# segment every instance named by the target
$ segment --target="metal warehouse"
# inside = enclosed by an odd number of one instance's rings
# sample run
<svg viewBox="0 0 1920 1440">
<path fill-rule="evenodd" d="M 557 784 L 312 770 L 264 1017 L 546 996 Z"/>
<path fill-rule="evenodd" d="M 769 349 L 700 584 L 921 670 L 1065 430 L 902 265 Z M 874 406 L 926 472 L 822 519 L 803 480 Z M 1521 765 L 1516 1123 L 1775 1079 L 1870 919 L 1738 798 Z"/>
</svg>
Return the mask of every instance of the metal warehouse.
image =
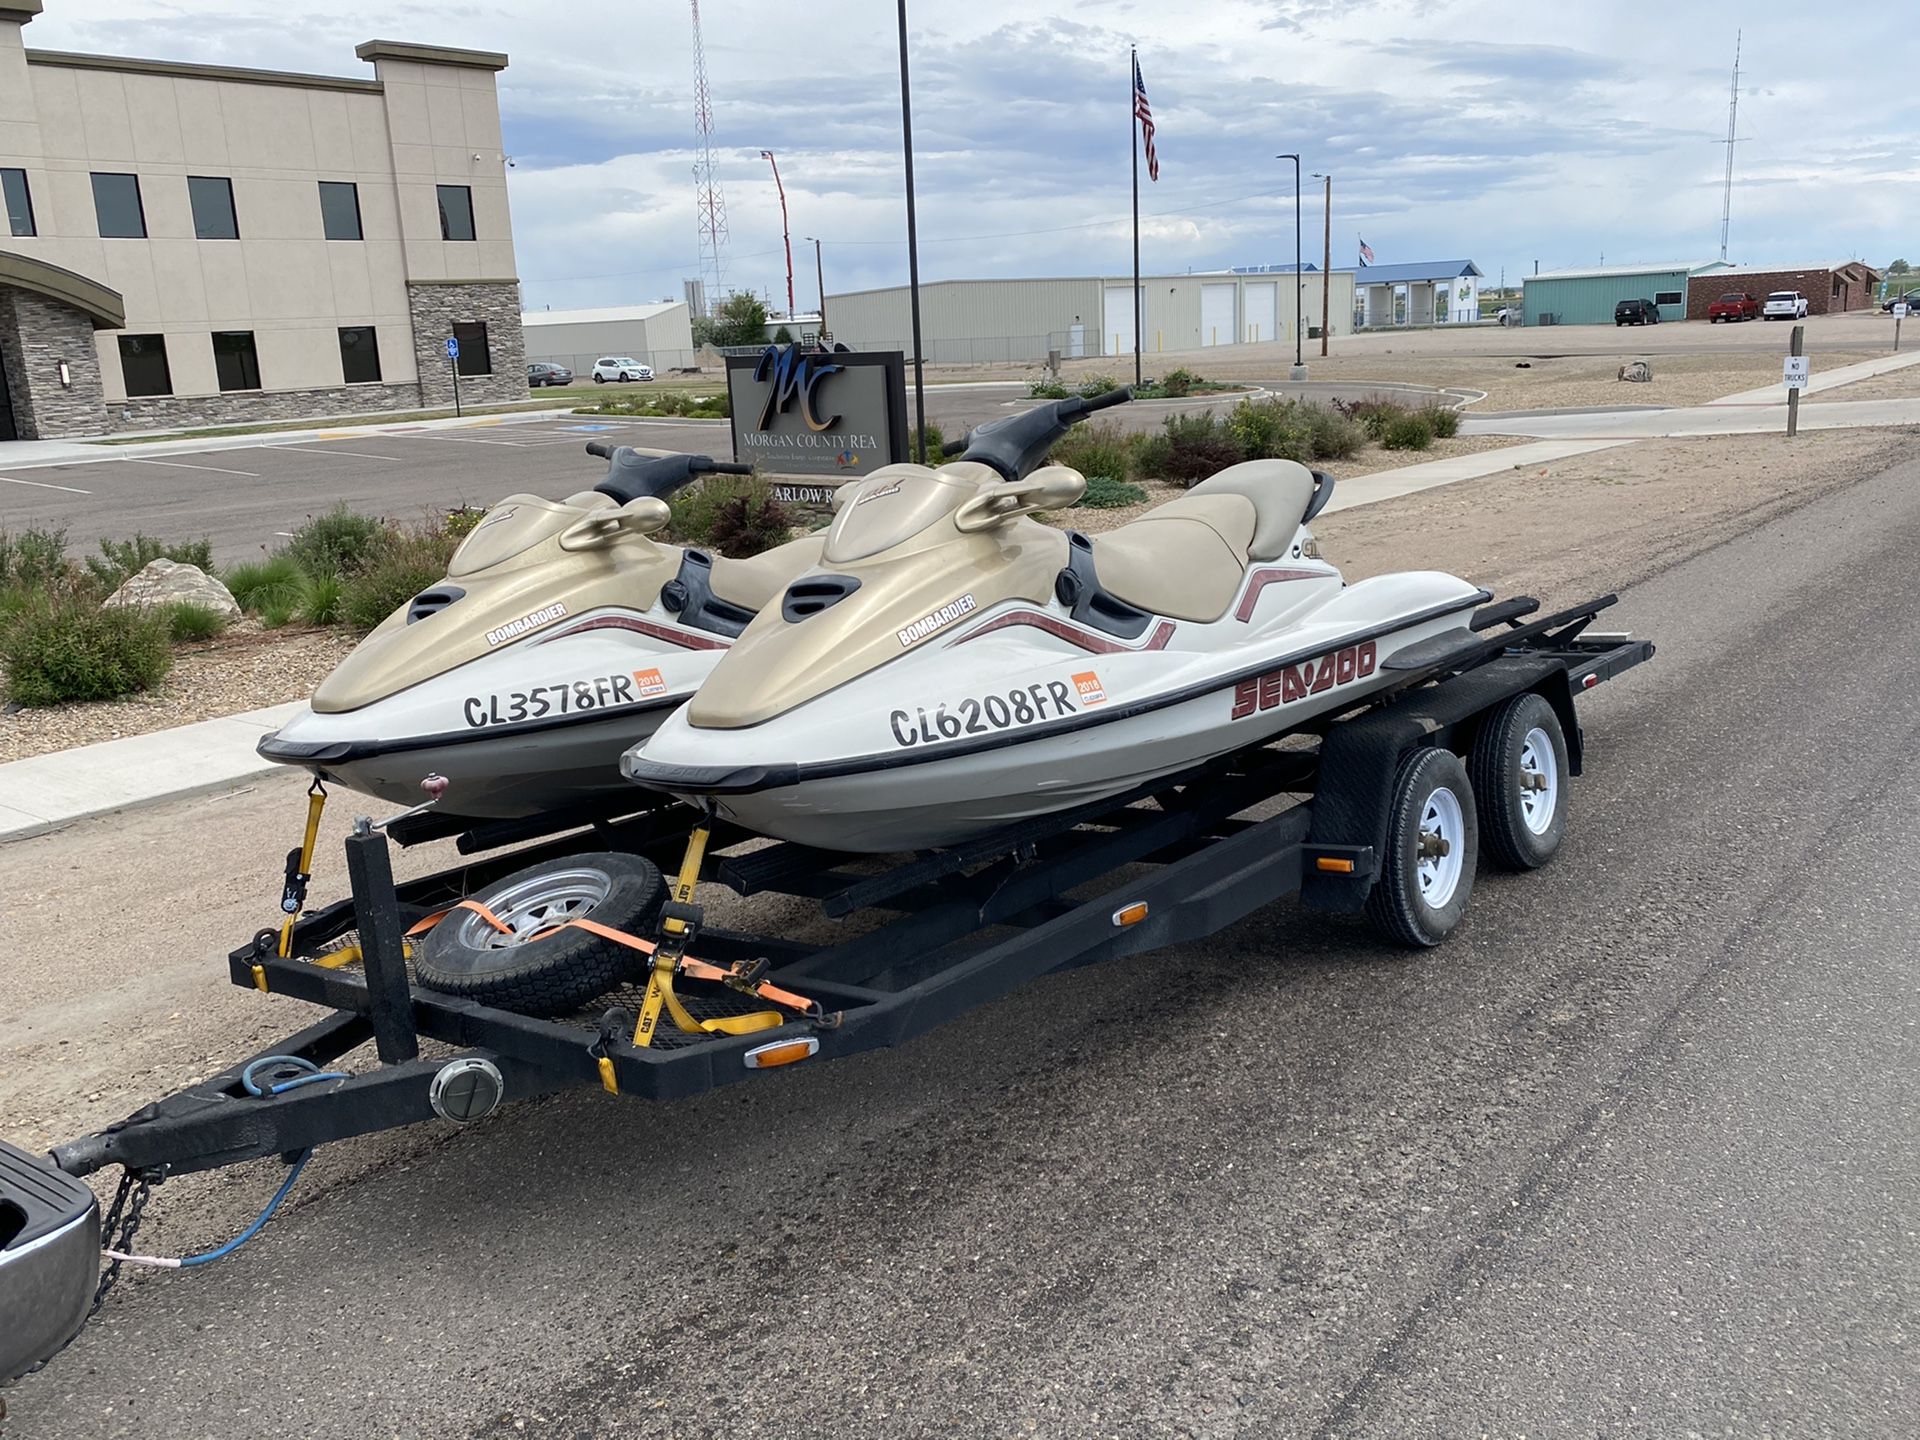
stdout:
<svg viewBox="0 0 1920 1440">
<path fill-rule="evenodd" d="M 924 358 L 933 362 L 1041 361 L 1054 349 L 1064 357 L 1131 354 L 1135 344 L 1132 277 L 1100 277 L 935 281 L 920 287 Z M 1143 349 L 1150 353 L 1296 338 L 1291 318 L 1297 278 L 1290 273 L 1143 275 Z M 911 325 L 908 289 L 904 286 L 827 296 L 827 327 L 835 340 L 860 350 L 910 349 Z M 1332 335 L 1350 333 L 1354 310 L 1354 279 L 1352 271 L 1308 271 L 1300 277 L 1302 336 L 1318 336 L 1325 284 Z"/>
<path fill-rule="evenodd" d="M 584 379 L 597 359 L 604 357 L 631 358 L 661 370 L 695 364 L 688 305 L 683 300 L 625 307 L 527 312 L 522 318 L 527 360 L 562 364 Z"/>
<path fill-rule="evenodd" d="M 1731 268 L 1726 261 L 1631 265 L 1557 270 L 1523 278 L 1524 323 L 1528 325 L 1612 324 L 1616 304 L 1622 300 L 1643 299 L 1656 303 L 1661 321 L 1679 321 L 1687 315 L 1689 281 L 1692 277 Z"/>
</svg>

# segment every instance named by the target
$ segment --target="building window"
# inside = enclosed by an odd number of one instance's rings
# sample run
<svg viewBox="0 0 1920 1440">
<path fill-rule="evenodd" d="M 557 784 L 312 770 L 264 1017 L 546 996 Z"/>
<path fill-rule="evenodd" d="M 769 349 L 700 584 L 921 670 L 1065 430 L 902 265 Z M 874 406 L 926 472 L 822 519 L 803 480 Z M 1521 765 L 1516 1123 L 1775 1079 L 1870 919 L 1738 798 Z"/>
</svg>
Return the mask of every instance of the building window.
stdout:
<svg viewBox="0 0 1920 1440">
<path fill-rule="evenodd" d="M 155 334 L 141 335 L 121 335 L 118 340 L 125 393 L 130 398 L 172 395 L 172 389 L 164 336 Z"/>
<path fill-rule="evenodd" d="M 17 168 L 0 168 L 0 194 L 3 198 L 10 233 L 14 236 L 34 236 L 36 232 L 29 188 L 25 170 Z"/>
<path fill-rule="evenodd" d="M 318 183 L 325 239 L 333 240 L 358 241 L 364 239 L 356 184 L 352 182 L 331 182 L 323 181 Z"/>
<path fill-rule="evenodd" d="M 253 332 L 212 332 L 212 345 L 219 386 L 222 391 L 258 390 L 262 387 Z"/>
<path fill-rule="evenodd" d="M 476 240 L 472 204 L 471 188 L 467 186 L 439 185 L 437 189 L 439 210 L 443 240 L 454 241 L 472 241 Z"/>
<path fill-rule="evenodd" d="M 453 337 L 459 342 L 459 353 L 456 364 L 458 374 L 465 376 L 492 374 L 492 369 L 487 337 L 487 326 L 482 322 L 455 322 L 452 326 Z"/>
<path fill-rule="evenodd" d="M 378 383 L 382 379 L 375 327 L 370 326 L 358 327 L 341 327 L 338 332 L 344 384 Z"/>
<path fill-rule="evenodd" d="M 1681 291 L 1656 292 L 1654 299 L 1655 305 L 1674 306 L 1685 304 L 1685 298 Z"/>
<path fill-rule="evenodd" d="M 188 176 L 187 181 L 197 239 L 239 239 L 231 180 L 225 177 L 206 177 Z"/>
<path fill-rule="evenodd" d="M 91 175 L 99 233 L 104 238 L 145 238 L 147 233 L 137 176 L 123 173 L 95 173 Z"/>
</svg>

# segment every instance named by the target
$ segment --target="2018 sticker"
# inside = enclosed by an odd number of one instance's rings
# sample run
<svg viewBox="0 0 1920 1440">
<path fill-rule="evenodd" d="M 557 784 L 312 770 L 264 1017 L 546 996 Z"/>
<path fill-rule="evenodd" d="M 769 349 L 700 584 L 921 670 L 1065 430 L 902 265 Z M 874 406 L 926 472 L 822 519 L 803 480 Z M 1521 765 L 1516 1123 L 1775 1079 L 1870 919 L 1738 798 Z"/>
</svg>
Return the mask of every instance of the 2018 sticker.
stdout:
<svg viewBox="0 0 1920 1440">
<path fill-rule="evenodd" d="M 943 703 L 931 711 L 919 706 L 912 712 L 899 708 L 890 713 L 889 724 L 895 743 L 903 748 L 1004 730 L 1078 713 L 1071 687 L 1064 681 L 1047 681 L 976 697 L 967 697 L 951 705 Z"/>
<path fill-rule="evenodd" d="M 1087 706 L 1103 703 L 1108 697 L 1096 672 L 1077 672 L 1071 677 L 1076 688 L 1077 696 L 1081 704 Z"/>
<path fill-rule="evenodd" d="M 569 681 L 519 691 L 469 697 L 462 702 L 466 721 L 472 729 L 541 719 L 548 716 L 581 713 L 633 703 L 649 692 L 643 690 L 637 698 L 634 680 L 647 673 L 657 677 L 658 671 L 636 672 L 633 679 L 624 674 Z"/>
</svg>

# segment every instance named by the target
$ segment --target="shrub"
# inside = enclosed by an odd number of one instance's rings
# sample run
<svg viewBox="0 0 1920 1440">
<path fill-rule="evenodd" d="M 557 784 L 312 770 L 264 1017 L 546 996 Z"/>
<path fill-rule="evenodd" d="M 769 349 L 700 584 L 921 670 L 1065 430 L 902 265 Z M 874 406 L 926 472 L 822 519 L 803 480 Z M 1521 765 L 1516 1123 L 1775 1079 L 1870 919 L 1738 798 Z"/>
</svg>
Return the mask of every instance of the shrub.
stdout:
<svg viewBox="0 0 1920 1440">
<path fill-rule="evenodd" d="M 457 540 L 462 539 L 473 531 L 484 519 L 488 511 L 482 507 L 461 505 L 447 512 L 443 525 L 444 533 Z"/>
<path fill-rule="evenodd" d="M 1056 400 L 1069 398 L 1070 393 L 1066 387 L 1058 381 L 1052 379 L 1030 382 L 1030 398 L 1048 400 Z"/>
<path fill-rule="evenodd" d="M 730 399 L 724 391 L 710 395 L 690 395 L 676 390 L 615 396 L 592 406 L 576 408 L 575 414 L 640 417 L 726 418 L 730 413 Z"/>
<path fill-rule="evenodd" d="M 1083 507 L 1098 509 L 1122 508 L 1143 502 L 1148 498 L 1148 491 L 1141 486 L 1104 474 L 1088 476 L 1085 493 L 1079 503 Z"/>
<path fill-rule="evenodd" d="M 679 542 L 711 548 L 731 558 L 745 558 L 791 539 L 791 520 L 784 506 L 773 500 L 770 484 L 759 477 L 708 476 L 670 498 L 672 536 Z"/>
<path fill-rule="evenodd" d="M 1460 413 L 1456 410 L 1438 405 L 1431 405 L 1418 412 L 1435 438 L 1450 438 L 1458 434 L 1461 421 Z"/>
<path fill-rule="evenodd" d="M 1226 427 L 1238 442 L 1246 458 L 1286 458 L 1304 462 L 1312 458 L 1311 432 L 1292 402 L 1273 398 L 1240 400 L 1228 414 Z"/>
<path fill-rule="evenodd" d="M 290 612 L 298 597 L 298 588 L 305 577 L 299 566 L 285 553 L 268 556 L 259 561 L 242 563 L 229 569 L 222 579 L 242 609 L 248 613 L 265 617 L 269 610 Z"/>
<path fill-rule="evenodd" d="M 71 589 L 75 569 L 66 554 L 66 533 L 64 529 L 54 530 L 30 528 L 17 534 L 0 531 L 0 590 L 46 593 Z"/>
<path fill-rule="evenodd" d="M 1092 399 L 1118 388 L 1119 383 L 1113 376 L 1102 374 L 1093 374 L 1084 378 L 1075 389 L 1074 393 L 1082 397 Z"/>
<path fill-rule="evenodd" d="M 164 608 L 170 641 L 175 644 L 205 641 L 214 638 L 227 627 L 228 621 L 223 613 L 200 601 L 183 600 L 173 602 Z"/>
<path fill-rule="evenodd" d="M 1158 384 L 1159 391 L 1168 398 L 1185 398 L 1191 394 L 1195 386 L 1204 383 L 1200 377 L 1182 366 L 1167 374 Z"/>
<path fill-rule="evenodd" d="M 204 571 L 211 569 L 211 547 L 208 539 L 170 544 L 137 532 L 132 539 L 126 541 L 103 539 L 99 542 L 101 557 L 86 557 L 85 564 L 94 582 L 107 593 L 115 590 L 128 578 L 156 559 L 163 558 L 196 566 Z"/>
<path fill-rule="evenodd" d="M 945 438 L 942 430 L 938 425 L 929 423 L 926 428 L 927 454 L 926 464 L 936 467 L 941 463 Z M 919 441 L 919 430 L 910 430 L 906 453 L 909 460 L 917 462 L 920 458 Z"/>
<path fill-rule="evenodd" d="M 370 560 L 358 573 L 343 578 L 339 609 L 341 620 L 359 630 L 370 630 L 421 591 L 442 580 L 457 543 L 438 523 L 407 528 L 389 528 Z M 289 619 L 301 600 L 297 592 L 287 601 Z"/>
<path fill-rule="evenodd" d="M 1171 441 L 1165 433 L 1134 433 L 1127 437 L 1129 456 L 1128 475 L 1135 480 L 1167 478 L 1171 458 Z"/>
<path fill-rule="evenodd" d="M 149 689 L 163 678 L 171 665 L 167 617 L 138 607 L 101 608 L 68 597 L 28 606 L 0 637 L 0 664 L 4 664 L 9 697 L 24 706 L 44 706 L 72 701 L 107 700 Z"/>
<path fill-rule="evenodd" d="M 1372 398 L 1351 402 L 1335 401 L 1335 408 L 1345 417 L 1359 424 L 1374 442 L 1382 441 L 1389 426 L 1395 421 L 1409 413 L 1405 407 L 1394 402 L 1377 398 Z"/>
<path fill-rule="evenodd" d="M 380 544 L 387 528 L 385 522 L 377 517 L 355 513 L 342 503 L 324 514 L 309 517 L 296 531 L 283 552 L 309 577 L 341 576 L 353 573 L 366 564 Z"/>
<path fill-rule="evenodd" d="M 1350 458 L 1364 448 L 1369 438 L 1363 427 L 1328 407 L 1309 402 L 1302 402 L 1297 407 L 1297 413 L 1304 423 L 1310 439 L 1311 459 L 1326 460 Z"/>
<path fill-rule="evenodd" d="M 780 325 L 773 335 L 771 343 L 775 345 L 784 347 L 794 344 L 794 338 L 789 328 L 785 325 Z"/>
<path fill-rule="evenodd" d="M 344 619 L 344 601 L 346 581 L 337 574 L 318 577 L 302 576 L 291 613 L 304 624 L 316 626 L 339 624 Z"/>
<path fill-rule="evenodd" d="M 1117 423 L 1109 421 L 1076 426 L 1054 446 L 1049 458 L 1054 463 L 1071 467 L 1087 477 L 1104 476 L 1122 480 L 1128 476 L 1131 457 L 1125 437 Z"/>
<path fill-rule="evenodd" d="M 1163 422 L 1170 448 L 1165 471 L 1166 477 L 1189 486 L 1247 458 L 1244 446 L 1228 425 L 1209 409 L 1198 414 L 1170 415 Z"/>
<path fill-rule="evenodd" d="M 1405 413 L 1389 421 L 1380 441 L 1384 448 L 1395 450 L 1426 450 L 1431 446 L 1434 436 L 1424 417 L 1414 413 Z"/>
</svg>

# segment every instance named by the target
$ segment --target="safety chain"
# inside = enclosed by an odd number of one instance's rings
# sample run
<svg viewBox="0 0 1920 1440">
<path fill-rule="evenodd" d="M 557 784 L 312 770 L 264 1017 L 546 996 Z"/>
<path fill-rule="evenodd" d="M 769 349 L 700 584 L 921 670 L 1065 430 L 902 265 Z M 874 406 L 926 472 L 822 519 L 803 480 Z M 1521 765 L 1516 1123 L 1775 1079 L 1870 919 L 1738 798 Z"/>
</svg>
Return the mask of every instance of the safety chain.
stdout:
<svg viewBox="0 0 1920 1440">
<path fill-rule="evenodd" d="M 125 1170 L 102 1224 L 103 1249 L 130 1253 L 154 1184 L 154 1172 Z M 24 1374 L 33 1374 L 43 1369 L 72 1343 L 86 1326 L 100 1311 L 108 1294 L 117 1282 L 123 1262 L 116 1258 L 111 1261 L 100 1278 L 90 1307 L 81 1325 L 56 1352 L 30 1367 Z"/>
</svg>

